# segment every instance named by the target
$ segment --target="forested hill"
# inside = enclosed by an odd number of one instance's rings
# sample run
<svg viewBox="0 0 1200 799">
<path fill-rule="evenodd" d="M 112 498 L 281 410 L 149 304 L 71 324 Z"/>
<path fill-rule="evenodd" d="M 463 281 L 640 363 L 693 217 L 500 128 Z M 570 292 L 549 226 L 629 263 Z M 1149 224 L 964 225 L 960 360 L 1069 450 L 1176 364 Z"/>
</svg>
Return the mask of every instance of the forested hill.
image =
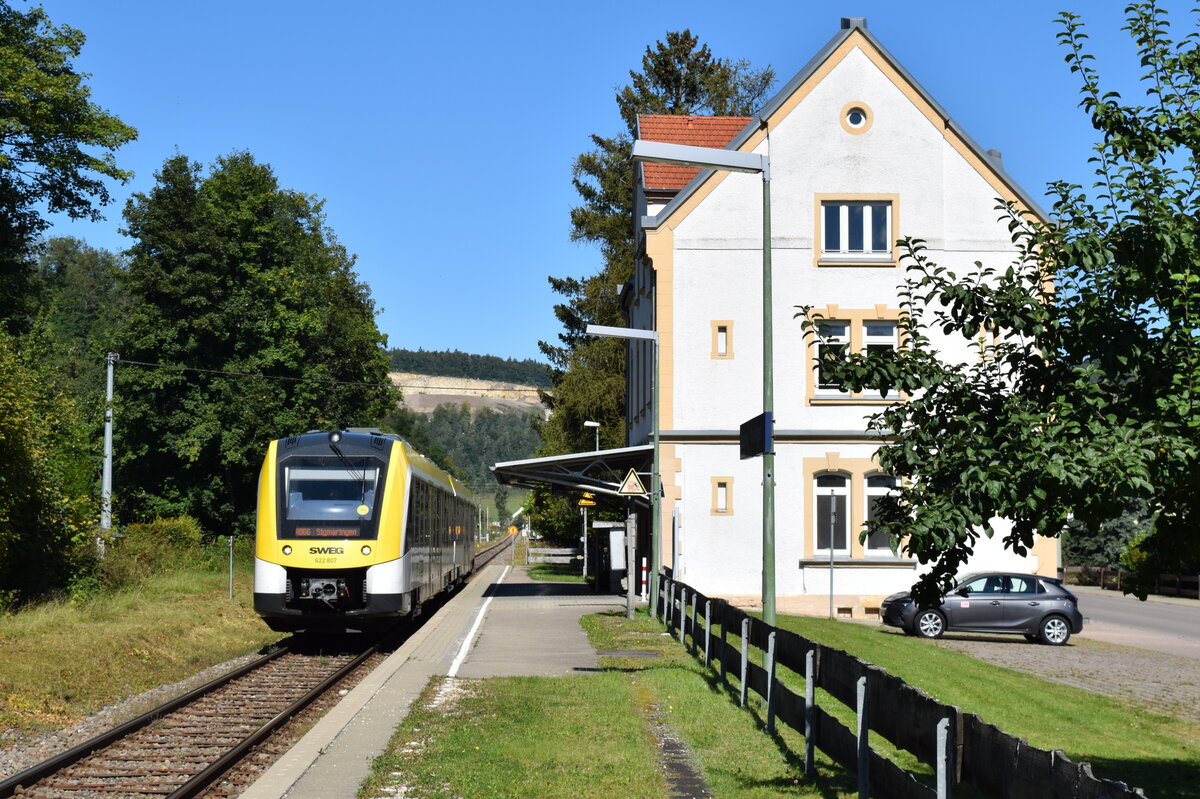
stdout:
<svg viewBox="0 0 1200 799">
<path fill-rule="evenodd" d="M 500 358 L 496 356 L 471 354 L 458 351 L 435 351 L 395 349 L 388 351 L 391 371 L 417 373 L 430 375 L 500 381 L 545 388 L 551 385 L 546 365 L 531 359 L 520 360 Z"/>
</svg>

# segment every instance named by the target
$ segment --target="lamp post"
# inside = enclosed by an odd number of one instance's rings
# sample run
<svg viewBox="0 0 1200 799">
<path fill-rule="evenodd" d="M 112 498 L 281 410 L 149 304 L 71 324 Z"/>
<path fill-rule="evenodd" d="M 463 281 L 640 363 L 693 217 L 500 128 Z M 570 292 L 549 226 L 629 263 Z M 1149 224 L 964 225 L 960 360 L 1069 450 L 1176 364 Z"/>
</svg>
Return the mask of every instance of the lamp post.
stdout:
<svg viewBox="0 0 1200 799">
<path fill-rule="evenodd" d="M 595 450 L 599 452 L 599 430 L 601 426 L 600 422 L 588 420 L 583 422 L 583 427 L 594 428 L 595 430 Z"/>
<path fill-rule="evenodd" d="M 659 563 L 661 556 L 660 550 L 661 530 L 660 497 L 660 466 L 659 391 L 659 337 L 657 331 L 594 325 L 588 325 L 586 331 L 588 335 L 652 342 L 654 354 L 653 377 L 651 397 L 652 413 L 652 433 L 654 446 L 651 479 L 651 504 L 652 508 L 650 578 L 650 614 L 653 619 L 657 612 Z M 636 572 L 634 565 L 631 561 L 628 565 L 631 586 Z"/>
<path fill-rule="evenodd" d="M 773 414 L 773 315 L 772 292 L 770 179 L 770 157 L 766 155 L 711 148 L 638 140 L 633 143 L 632 155 L 635 162 L 651 162 L 747 173 L 758 173 L 762 175 L 763 220 L 762 268 L 763 310 L 763 411 L 768 427 L 763 455 L 762 605 L 764 622 L 773 626 L 776 618 L 775 599 L 775 501 L 774 456 L 771 425 Z"/>
</svg>

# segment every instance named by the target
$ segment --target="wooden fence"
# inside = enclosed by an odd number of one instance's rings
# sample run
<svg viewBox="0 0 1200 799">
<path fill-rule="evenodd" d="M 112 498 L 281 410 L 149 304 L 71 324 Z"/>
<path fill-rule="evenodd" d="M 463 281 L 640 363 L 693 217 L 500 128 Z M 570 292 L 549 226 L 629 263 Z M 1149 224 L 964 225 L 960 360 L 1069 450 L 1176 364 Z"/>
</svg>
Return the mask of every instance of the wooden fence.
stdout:
<svg viewBox="0 0 1200 799">
<path fill-rule="evenodd" d="M 545 563 L 566 564 L 575 562 L 582 554 L 582 550 L 578 548 L 529 548 L 527 563 Z"/>
<path fill-rule="evenodd" d="M 773 733 L 780 722 L 805 736 L 805 773 L 813 773 L 814 746 L 857 777 L 860 799 L 949 799 L 954 784 L 969 783 L 988 799 L 1146 799 L 1142 790 L 1093 776 L 1089 763 L 1075 764 L 1060 750 L 1041 750 L 956 707 L 945 705 L 896 677 L 849 654 L 768 625 L 721 600 L 708 598 L 686 585 L 665 578 L 660 605 L 664 625 L 707 666 L 718 670 L 726 685 L 731 675 L 736 679 L 742 706 L 751 690 L 765 702 L 767 731 Z M 933 787 L 876 752 L 868 743 L 872 731 L 934 769 Z M 820 688 L 855 712 L 856 729 L 852 730 L 817 704 L 815 688 Z M 804 696 L 800 696 L 777 678 L 781 665 L 803 677 Z M 729 641 L 731 634 L 739 639 L 737 647 Z M 758 650 L 757 658 L 750 657 L 750 648 Z"/>
<path fill-rule="evenodd" d="M 1133 574 L 1119 567 L 1066 567 L 1063 571 L 1067 581 L 1087 585 L 1097 585 L 1106 589 L 1121 590 L 1123 581 Z M 1185 575 L 1165 574 L 1159 576 L 1151 593 L 1159 595 L 1200 599 L 1200 574 Z"/>
</svg>

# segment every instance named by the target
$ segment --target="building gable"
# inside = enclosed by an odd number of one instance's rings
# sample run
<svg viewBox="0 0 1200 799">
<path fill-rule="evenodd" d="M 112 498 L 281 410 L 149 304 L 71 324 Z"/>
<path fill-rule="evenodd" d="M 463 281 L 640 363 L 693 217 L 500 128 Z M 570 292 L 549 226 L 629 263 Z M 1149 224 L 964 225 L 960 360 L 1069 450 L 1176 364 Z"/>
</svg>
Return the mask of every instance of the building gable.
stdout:
<svg viewBox="0 0 1200 799">
<path fill-rule="evenodd" d="M 842 19 L 842 28 L 763 108 L 755 117 L 748 118 L 726 148 L 745 152 L 756 151 L 803 101 L 852 55 L 864 57 L 899 90 L 960 157 L 989 185 L 995 196 L 1033 213 L 1044 222 L 1049 218 L 1037 202 L 1004 171 L 998 153 L 982 149 L 869 32 L 863 18 Z M 692 170 L 695 176 L 656 214 L 642 217 L 641 228 L 654 231 L 663 225 L 674 228 L 730 174 L 712 170 Z M 648 196 L 653 194 L 650 184 L 643 182 L 641 187 Z M 669 138 L 654 138 L 650 140 L 697 143 Z"/>
</svg>

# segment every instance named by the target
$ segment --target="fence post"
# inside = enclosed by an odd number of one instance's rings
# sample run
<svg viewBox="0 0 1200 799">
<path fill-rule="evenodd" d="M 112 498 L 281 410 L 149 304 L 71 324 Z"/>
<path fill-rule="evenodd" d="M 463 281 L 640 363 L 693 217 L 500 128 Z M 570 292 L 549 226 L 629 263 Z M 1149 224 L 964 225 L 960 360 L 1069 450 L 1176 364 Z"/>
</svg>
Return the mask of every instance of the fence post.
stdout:
<svg viewBox="0 0 1200 799">
<path fill-rule="evenodd" d="M 678 622 L 679 636 L 679 641 L 682 646 L 685 642 L 687 620 L 687 589 L 681 586 L 680 593 L 680 614 Z"/>
<path fill-rule="evenodd" d="M 697 592 L 693 591 L 691 605 L 691 613 L 689 619 L 689 629 L 691 637 L 691 653 L 694 658 L 697 653 L 696 626 L 697 626 Z"/>
<path fill-rule="evenodd" d="M 857 682 L 857 778 L 859 799 L 869 799 L 869 727 L 867 713 L 867 678 L 864 674 Z"/>
<path fill-rule="evenodd" d="M 767 669 L 767 722 L 766 727 L 768 734 L 775 734 L 775 701 L 776 697 L 775 684 L 775 676 L 776 672 L 775 659 L 776 631 L 772 630 L 768 636 L 768 644 L 766 665 Z"/>
<path fill-rule="evenodd" d="M 812 775 L 814 771 L 815 703 L 815 649 L 810 648 L 806 653 L 805 662 L 805 700 L 804 723 L 805 751 L 805 762 L 804 769 L 806 775 Z"/>
<path fill-rule="evenodd" d="M 706 669 L 710 667 L 711 659 L 711 599 L 706 599 L 705 607 L 704 644 L 704 666 Z"/>
<path fill-rule="evenodd" d="M 950 719 L 947 717 L 938 722 L 936 729 L 937 733 L 937 768 L 936 787 L 937 799 L 950 799 L 950 788 L 949 733 Z"/>
<path fill-rule="evenodd" d="M 728 605 L 723 603 L 720 607 L 721 645 L 719 652 L 721 669 L 720 673 L 722 684 L 727 685 L 728 662 L 729 658 L 727 652 L 728 645 L 727 638 L 727 629 Z"/>
<path fill-rule="evenodd" d="M 741 656 L 740 687 L 740 706 L 745 707 L 747 696 L 748 664 L 749 664 L 749 626 L 750 622 L 749 618 L 743 618 L 741 625 Z"/>
</svg>

